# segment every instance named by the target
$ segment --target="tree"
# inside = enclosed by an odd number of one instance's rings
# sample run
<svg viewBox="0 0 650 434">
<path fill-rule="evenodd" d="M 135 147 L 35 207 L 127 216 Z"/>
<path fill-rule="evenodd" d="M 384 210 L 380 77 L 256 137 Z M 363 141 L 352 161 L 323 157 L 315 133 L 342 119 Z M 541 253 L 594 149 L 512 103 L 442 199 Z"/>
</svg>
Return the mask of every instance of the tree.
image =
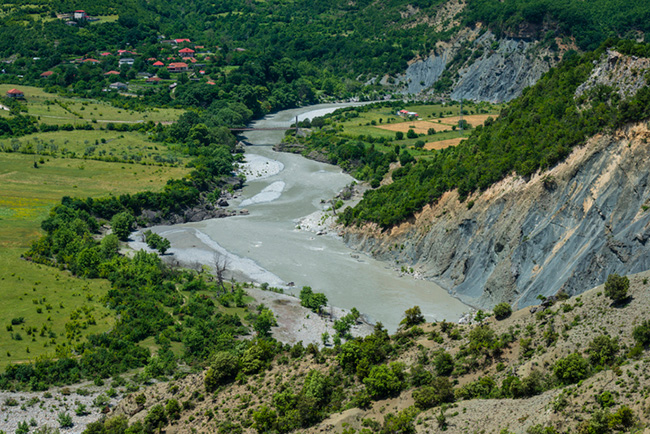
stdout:
<svg viewBox="0 0 650 434">
<path fill-rule="evenodd" d="M 642 324 L 634 328 L 633 332 L 633 336 L 638 345 L 645 346 L 643 347 L 650 345 L 650 320 L 645 320 Z"/>
<path fill-rule="evenodd" d="M 307 286 L 304 286 L 301 291 L 299 297 L 301 301 L 301 306 L 308 308 L 317 313 L 320 313 L 323 306 L 327 304 L 328 300 L 326 295 L 322 293 L 314 293 L 311 287 Z"/>
<path fill-rule="evenodd" d="M 270 336 L 270 331 L 273 326 L 277 326 L 277 322 L 273 313 L 270 309 L 263 309 L 254 321 L 253 325 L 253 329 L 258 332 L 259 335 L 264 336 Z"/>
<path fill-rule="evenodd" d="M 204 384 L 207 392 L 213 392 L 218 386 L 227 384 L 235 378 L 239 370 L 239 362 L 236 356 L 229 352 L 217 352 L 214 356 L 205 377 Z"/>
<path fill-rule="evenodd" d="M 59 423 L 61 428 L 69 428 L 73 426 L 74 425 L 72 419 L 71 415 L 65 412 L 60 412 L 57 419 Z"/>
<path fill-rule="evenodd" d="M 225 290 L 224 280 L 225 280 L 224 276 L 229 266 L 229 262 L 228 257 L 219 253 L 215 253 L 213 259 L 215 278 L 216 276 L 218 286 L 223 290 Z"/>
<path fill-rule="evenodd" d="M 625 276 L 621 276 L 615 273 L 609 275 L 605 284 L 604 291 L 607 296 L 613 300 L 613 302 L 618 303 L 626 299 L 628 295 L 629 283 L 629 279 Z"/>
<path fill-rule="evenodd" d="M 396 131 L 395 138 L 397 140 L 403 140 L 404 136 L 404 133 L 400 131 L 398 131 L 397 133 Z"/>
<path fill-rule="evenodd" d="M 418 137 L 418 135 L 413 129 L 409 129 L 407 132 L 406 137 L 410 139 L 413 139 Z"/>
<path fill-rule="evenodd" d="M 153 433 L 155 430 L 160 429 L 167 424 L 168 421 L 166 412 L 164 407 L 160 404 L 159 404 L 152 407 L 149 411 L 144 420 L 145 428 L 145 433 Z"/>
<path fill-rule="evenodd" d="M 410 308 L 405 311 L 405 317 L 400 323 L 400 325 L 404 325 L 408 328 L 426 322 L 422 314 L 420 306 L 415 306 Z"/>
<path fill-rule="evenodd" d="M 496 319 L 499 320 L 505 319 L 511 315 L 512 311 L 510 304 L 504 302 L 496 305 L 493 310 Z"/>
<path fill-rule="evenodd" d="M 133 215 L 126 211 L 114 215 L 111 221 L 111 226 L 115 235 L 122 241 L 127 241 L 130 234 L 132 230 L 132 227 L 135 221 Z"/>
<path fill-rule="evenodd" d="M 374 399 L 380 399 L 392 396 L 396 396 L 404 388 L 403 375 L 403 364 L 393 363 L 390 367 L 386 365 L 373 366 L 368 376 L 363 381 L 370 395 Z"/>
</svg>

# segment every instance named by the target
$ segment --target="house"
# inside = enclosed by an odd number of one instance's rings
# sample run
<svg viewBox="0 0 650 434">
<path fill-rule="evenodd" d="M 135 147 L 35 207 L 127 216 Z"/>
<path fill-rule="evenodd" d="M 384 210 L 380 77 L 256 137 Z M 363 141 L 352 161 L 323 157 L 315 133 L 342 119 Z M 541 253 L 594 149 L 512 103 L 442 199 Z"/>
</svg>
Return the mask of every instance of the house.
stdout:
<svg viewBox="0 0 650 434">
<path fill-rule="evenodd" d="M 76 20 L 86 20 L 91 17 L 86 14 L 84 10 L 78 10 L 73 13 L 73 19 Z"/>
<path fill-rule="evenodd" d="M 109 85 L 110 90 L 111 89 L 118 90 L 128 90 L 128 88 L 127 84 L 119 82 L 116 82 Z"/>
<path fill-rule="evenodd" d="M 112 71 L 109 71 L 103 74 L 106 75 L 120 75 L 120 72 L 114 70 L 110 70 Z"/>
<path fill-rule="evenodd" d="M 128 55 L 137 55 L 137 53 L 133 51 L 125 50 L 118 50 L 118 54 L 119 56 Z"/>
<path fill-rule="evenodd" d="M 180 44 L 186 42 L 186 43 L 190 43 L 191 42 L 190 39 L 174 39 L 174 41 L 176 44 Z"/>
<path fill-rule="evenodd" d="M 205 84 L 212 85 L 216 85 L 216 83 L 212 81 L 209 81 Z"/>
<path fill-rule="evenodd" d="M 158 67 L 164 66 L 164 63 L 160 61 L 155 61 L 157 62 L 153 63 L 153 66 Z"/>
<path fill-rule="evenodd" d="M 153 77 L 153 74 L 146 72 L 138 72 L 137 75 L 139 77 L 141 77 L 149 79 L 149 78 Z"/>
<path fill-rule="evenodd" d="M 170 63 L 167 67 L 168 71 L 176 73 L 181 72 L 185 72 L 188 70 L 188 66 L 186 63 L 182 62 L 172 62 L 174 63 Z"/>
<path fill-rule="evenodd" d="M 196 63 L 197 61 L 197 59 L 193 58 L 189 58 L 188 60 L 192 63 Z"/>
<path fill-rule="evenodd" d="M 178 51 L 181 58 L 193 58 L 194 56 L 195 51 L 189 48 L 184 48 Z"/>
<path fill-rule="evenodd" d="M 113 54 L 109 52 L 103 52 L 99 54 L 103 57 L 110 56 Z"/>
<path fill-rule="evenodd" d="M 154 76 L 146 79 L 146 83 L 150 83 L 155 85 L 159 83 L 162 79 L 158 77 Z"/>
<path fill-rule="evenodd" d="M 54 74 L 54 72 L 52 71 L 46 71 L 41 74 L 40 73 L 40 77 L 44 78 L 48 78 Z"/>
<path fill-rule="evenodd" d="M 95 63 L 93 64 L 102 63 L 98 60 L 93 58 L 88 58 L 83 60 L 84 63 Z"/>
<path fill-rule="evenodd" d="M 133 58 L 123 58 L 119 60 L 119 66 L 128 65 L 133 65 L 135 61 Z"/>
<path fill-rule="evenodd" d="M 7 91 L 6 96 L 10 98 L 24 98 L 24 92 L 14 88 Z"/>
</svg>

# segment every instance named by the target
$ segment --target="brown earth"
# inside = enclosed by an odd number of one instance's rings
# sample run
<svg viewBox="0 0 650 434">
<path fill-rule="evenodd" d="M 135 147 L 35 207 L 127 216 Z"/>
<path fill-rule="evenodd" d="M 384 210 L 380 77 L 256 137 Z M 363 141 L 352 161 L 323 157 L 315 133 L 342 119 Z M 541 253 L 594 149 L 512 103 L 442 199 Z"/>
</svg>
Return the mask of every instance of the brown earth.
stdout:
<svg viewBox="0 0 650 434">
<path fill-rule="evenodd" d="M 425 143 L 424 149 L 429 150 L 438 150 L 457 145 L 462 141 L 466 139 L 464 137 L 456 138 L 431 142 Z"/>
</svg>

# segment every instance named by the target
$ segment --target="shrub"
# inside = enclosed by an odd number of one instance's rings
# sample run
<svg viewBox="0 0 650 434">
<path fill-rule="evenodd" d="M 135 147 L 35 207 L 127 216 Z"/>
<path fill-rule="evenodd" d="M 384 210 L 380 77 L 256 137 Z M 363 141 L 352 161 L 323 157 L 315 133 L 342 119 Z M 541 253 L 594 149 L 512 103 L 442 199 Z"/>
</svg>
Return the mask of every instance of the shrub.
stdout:
<svg viewBox="0 0 650 434">
<path fill-rule="evenodd" d="M 505 319 L 511 315 L 512 311 L 510 304 L 503 302 L 505 303 L 500 303 L 495 306 L 493 310 L 496 319 L 499 320 Z"/>
<path fill-rule="evenodd" d="M 214 391 L 218 386 L 226 384 L 233 380 L 237 375 L 239 368 L 237 357 L 231 353 L 227 352 L 217 352 L 214 356 L 204 380 L 205 387 L 208 392 Z"/>
<path fill-rule="evenodd" d="M 592 365 L 609 365 L 614 361 L 619 349 L 618 341 L 606 335 L 599 335 L 588 345 L 589 360 Z"/>
<path fill-rule="evenodd" d="M 566 385 L 575 383 L 587 377 L 589 372 L 589 366 L 587 360 L 582 357 L 579 353 L 573 353 L 565 358 L 558 360 L 553 367 L 553 373 L 562 384 Z"/>
<path fill-rule="evenodd" d="M 60 412 L 57 419 L 59 423 L 61 428 L 69 428 L 73 426 L 73 423 L 72 418 L 69 414 L 64 412 Z"/>
<path fill-rule="evenodd" d="M 617 274 L 610 274 L 607 279 L 605 286 L 605 294 L 615 302 L 617 303 L 621 301 L 626 299 L 628 295 L 629 283 L 629 279 L 625 276 L 620 276 Z"/>
<path fill-rule="evenodd" d="M 646 346 L 650 345 L 650 320 L 645 320 L 642 324 L 634 328 L 633 332 L 633 336 L 635 340 L 638 344 L 642 346 Z"/>
</svg>

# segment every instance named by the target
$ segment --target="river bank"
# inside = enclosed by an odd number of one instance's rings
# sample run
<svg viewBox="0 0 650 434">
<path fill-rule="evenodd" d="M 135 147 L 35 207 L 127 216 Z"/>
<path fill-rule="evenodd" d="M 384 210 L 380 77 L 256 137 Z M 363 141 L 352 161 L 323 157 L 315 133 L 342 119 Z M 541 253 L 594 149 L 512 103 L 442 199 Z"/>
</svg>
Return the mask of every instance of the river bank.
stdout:
<svg viewBox="0 0 650 434">
<path fill-rule="evenodd" d="M 271 146 L 280 142 L 284 136 L 283 131 L 247 131 L 246 161 L 239 170 L 248 178 L 243 189 L 228 201 L 227 211 L 246 211 L 247 215 L 182 224 L 152 227 L 153 231 L 169 239 L 171 243 L 170 255 L 183 264 L 214 265 L 215 255 L 225 257 L 228 262 L 229 278 L 257 284 L 265 283 L 295 293 L 303 286 L 311 286 L 314 291 L 325 293 L 331 304 L 348 310 L 354 307 L 367 314 L 370 322 L 382 322 L 390 332 L 396 331 L 406 309 L 419 305 L 427 321 L 456 321 L 470 309 L 434 283 L 415 279 L 392 264 L 379 261 L 370 256 L 348 248 L 337 232 L 330 230 L 334 217 L 326 210 L 332 206 L 330 201 L 355 180 L 336 166 L 306 159 L 299 155 L 275 152 Z M 312 118 L 342 106 L 331 104 L 284 111 L 255 122 L 253 126 L 268 128 L 289 126 L 296 119 Z M 144 245 L 135 243 L 132 247 L 139 248 Z M 295 287 L 289 287 L 288 282 L 295 282 Z"/>
</svg>

